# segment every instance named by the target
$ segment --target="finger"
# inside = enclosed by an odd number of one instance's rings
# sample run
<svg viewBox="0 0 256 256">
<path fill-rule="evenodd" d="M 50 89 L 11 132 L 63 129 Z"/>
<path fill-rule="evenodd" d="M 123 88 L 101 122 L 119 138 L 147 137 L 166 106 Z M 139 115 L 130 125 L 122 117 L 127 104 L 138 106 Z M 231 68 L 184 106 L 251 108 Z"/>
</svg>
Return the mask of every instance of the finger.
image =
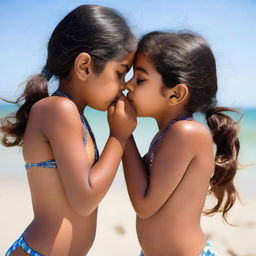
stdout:
<svg viewBox="0 0 256 256">
<path fill-rule="evenodd" d="M 131 104 L 127 97 L 123 95 L 123 96 L 118 99 L 120 99 L 124 101 L 125 105 L 125 111 L 128 112 L 126 113 L 131 112 L 132 105 Z"/>
<path fill-rule="evenodd" d="M 108 115 L 112 115 L 115 109 L 114 105 L 110 105 L 108 109 Z"/>
<path fill-rule="evenodd" d="M 137 117 L 137 113 L 136 110 L 132 104 L 130 104 L 129 109 L 129 110 L 131 114 L 132 115 L 136 118 Z"/>
<path fill-rule="evenodd" d="M 128 114 L 132 114 L 134 112 L 134 108 L 128 99 L 129 98 L 125 98 L 124 103 L 125 101 L 125 110 Z"/>
<path fill-rule="evenodd" d="M 126 101 L 127 99 L 123 94 L 119 96 L 118 99 L 119 100 Z"/>
<path fill-rule="evenodd" d="M 116 104 L 115 111 L 120 112 L 124 112 L 125 110 L 125 103 L 124 99 L 120 98 L 117 102 Z"/>
</svg>

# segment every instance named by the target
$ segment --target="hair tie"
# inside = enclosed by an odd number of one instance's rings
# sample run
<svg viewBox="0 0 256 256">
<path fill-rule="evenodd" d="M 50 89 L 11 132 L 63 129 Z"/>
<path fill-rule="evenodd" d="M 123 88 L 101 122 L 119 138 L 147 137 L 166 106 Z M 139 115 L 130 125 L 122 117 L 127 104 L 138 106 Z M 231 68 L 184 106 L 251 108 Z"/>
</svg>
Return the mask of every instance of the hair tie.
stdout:
<svg viewBox="0 0 256 256">
<path fill-rule="evenodd" d="M 41 72 L 41 73 L 46 79 L 48 81 L 52 78 L 53 74 L 51 71 L 49 71 L 45 66 L 44 68 Z"/>
<path fill-rule="evenodd" d="M 208 109 L 206 113 L 206 117 L 207 119 L 211 116 L 219 112 L 219 109 L 216 107 L 212 107 Z"/>
</svg>

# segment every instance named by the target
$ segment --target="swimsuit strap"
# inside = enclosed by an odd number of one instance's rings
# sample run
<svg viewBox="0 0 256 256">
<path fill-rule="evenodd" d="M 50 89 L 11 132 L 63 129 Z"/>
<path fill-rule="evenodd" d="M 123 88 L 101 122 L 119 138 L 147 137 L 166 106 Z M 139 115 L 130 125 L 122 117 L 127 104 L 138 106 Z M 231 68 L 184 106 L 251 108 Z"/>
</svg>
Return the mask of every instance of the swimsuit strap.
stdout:
<svg viewBox="0 0 256 256">
<path fill-rule="evenodd" d="M 94 164 L 98 161 L 99 157 L 99 152 L 97 146 L 95 137 L 90 126 L 88 121 L 82 112 L 81 114 L 80 112 L 80 118 L 82 122 L 85 129 L 85 133 L 84 144 L 88 143 L 87 142 L 87 131 L 89 131 L 89 133 L 93 141 L 94 145 Z M 61 96 L 70 99 L 72 101 L 73 101 L 72 97 L 71 97 L 67 94 L 61 91 L 56 90 L 52 95 L 53 96 Z"/>
<path fill-rule="evenodd" d="M 94 144 L 94 161 L 93 165 L 98 161 L 99 157 L 99 153 L 96 142 L 95 137 L 87 120 L 85 116 L 81 113 L 80 114 L 80 118 L 83 125 L 85 134 L 84 139 L 84 143 L 86 146 L 87 140 L 87 132 L 89 132 Z M 26 162 L 25 167 L 27 170 L 31 168 L 37 166 L 35 167 L 53 168 L 57 168 L 57 165 L 55 160 L 46 160 L 48 161 L 44 161 L 37 163 L 27 163 Z M 67 98 L 68 98 L 73 101 L 71 97 L 63 92 L 59 91 L 55 91 L 52 95 L 53 96 L 61 96 Z"/>
<path fill-rule="evenodd" d="M 83 114 L 81 112 L 80 114 L 80 118 L 83 124 L 84 128 L 85 135 L 84 138 L 84 144 L 88 143 L 87 142 L 87 133 L 88 129 L 87 124 L 89 122 L 85 123 L 84 120 L 85 118 Z M 59 96 L 67 98 L 71 100 L 72 102 L 73 100 L 70 96 L 63 92 L 59 91 L 55 91 L 51 96 Z"/>
<path fill-rule="evenodd" d="M 54 160 L 47 160 L 49 161 L 44 161 L 37 163 L 27 163 L 25 164 L 25 168 L 28 169 L 36 166 L 37 167 L 52 168 L 57 168 L 56 161 Z"/>
<path fill-rule="evenodd" d="M 84 115 L 82 114 L 80 115 L 83 125 L 84 123 L 85 128 L 86 126 L 88 130 L 94 144 L 94 155 L 95 157 L 94 164 L 98 161 L 99 157 L 99 152 L 97 146 L 95 137 L 90 126 L 88 121 Z"/>
<path fill-rule="evenodd" d="M 181 116 L 176 118 L 169 123 L 160 133 L 156 135 L 152 141 L 149 149 L 147 154 L 144 157 L 145 160 L 149 167 L 150 168 L 151 168 L 153 161 L 155 157 L 155 153 L 157 146 L 158 142 L 169 129 L 169 128 L 177 122 L 179 121 L 193 119 L 193 116 L 191 115 L 184 115 L 186 116 Z"/>
</svg>

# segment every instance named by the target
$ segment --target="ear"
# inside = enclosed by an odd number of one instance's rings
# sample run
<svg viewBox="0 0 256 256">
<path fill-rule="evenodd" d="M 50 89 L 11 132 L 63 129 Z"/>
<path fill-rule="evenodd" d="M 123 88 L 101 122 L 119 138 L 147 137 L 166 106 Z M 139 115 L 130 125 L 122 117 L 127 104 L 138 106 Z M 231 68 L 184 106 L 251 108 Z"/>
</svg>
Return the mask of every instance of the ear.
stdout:
<svg viewBox="0 0 256 256">
<path fill-rule="evenodd" d="M 91 69 L 92 63 L 91 58 L 89 54 L 85 52 L 84 52 L 82 53 L 81 53 L 76 57 L 74 65 L 74 70 L 77 77 L 82 81 L 86 81 L 87 78 L 91 71 Z"/>
<path fill-rule="evenodd" d="M 189 95 L 189 90 L 187 86 L 183 84 L 177 84 L 176 86 L 172 88 L 168 88 L 166 91 L 166 95 L 168 102 L 168 104 L 173 106 L 182 102 L 183 102 L 188 99 Z"/>
</svg>

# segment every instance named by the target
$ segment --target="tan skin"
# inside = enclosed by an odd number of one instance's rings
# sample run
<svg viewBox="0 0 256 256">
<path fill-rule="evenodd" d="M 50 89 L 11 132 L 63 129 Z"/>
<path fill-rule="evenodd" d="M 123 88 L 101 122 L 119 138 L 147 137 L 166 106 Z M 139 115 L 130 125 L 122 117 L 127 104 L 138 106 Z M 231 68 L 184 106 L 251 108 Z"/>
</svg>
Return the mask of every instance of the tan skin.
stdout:
<svg viewBox="0 0 256 256">
<path fill-rule="evenodd" d="M 124 78 L 131 65 L 133 58 L 133 54 L 129 54 L 122 59 L 108 62 L 100 74 L 94 74 L 92 61 L 88 53 L 81 53 L 76 59 L 68 78 L 60 81 L 59 90 L 65 92 L 73 98 L 74 102 L 66 98 L 54 96 L 43 99 L 38 102 L 32 107 L 24 136 L 23 152 L 25 163 L 35 163 L 52 159 L 56 160 L 58 169 L 34 167 L 28 170 L 27 173 L 31 194 L 34 213 L 34 218 L 24 233 L 24 237 L 29 246 L 44 255 L 51 256 L 82 256 L 86 255 L 93 243 L 96 231 L 97 207 L 112 183 L 122 156 L 127 140 L 136 126 L 136 117 L 133 109 L 121 96 L 115 104 L 110 104 L 119 96 L 125 87 Z M 99 110 L 108 110 L 108 120 L 110 128 L 110 134 L 99 160 L 94 166 L 94 147 L 92 139 L 89 135 L 87 145 L 83 144 L 84 132 L 79 113 L 83 111 L 87 105 Z M 21 249 L 17 249 L 12 255 L 27 255 Z"/>
<path fill-rule="evenodd" d="M 148 191 L 146 190 L 148 185 L 145 167 L 132 135 L 127 144 L 123 158 L 125 177 L 130 198 L 137 215 L 137 233 L 139 241 L 145 256 L 195 256 L 200 254 L 204 247 L 207 238 L 201 229 L 200 218 L 208 190 L 209 181 L 214 169 L 214 162 L 213 143 L 211 134 L 205 126 L 194 120 L 177 121 L 158 142 L 154 160 L 150 171 Z M 139 53 L 134 64 L 134 77 L 126 84 L 129 92 L 127 97 L 136 110 L 138 116 L 154 117 L 161 132 L 170 121 L 181 115 L 186 114 L 186 107 L 189 97 L 188 87 L 180 83 L 173 88 L 167 88 L 163 83 L 161 76 L 144 54 Z"/>
</svg>

